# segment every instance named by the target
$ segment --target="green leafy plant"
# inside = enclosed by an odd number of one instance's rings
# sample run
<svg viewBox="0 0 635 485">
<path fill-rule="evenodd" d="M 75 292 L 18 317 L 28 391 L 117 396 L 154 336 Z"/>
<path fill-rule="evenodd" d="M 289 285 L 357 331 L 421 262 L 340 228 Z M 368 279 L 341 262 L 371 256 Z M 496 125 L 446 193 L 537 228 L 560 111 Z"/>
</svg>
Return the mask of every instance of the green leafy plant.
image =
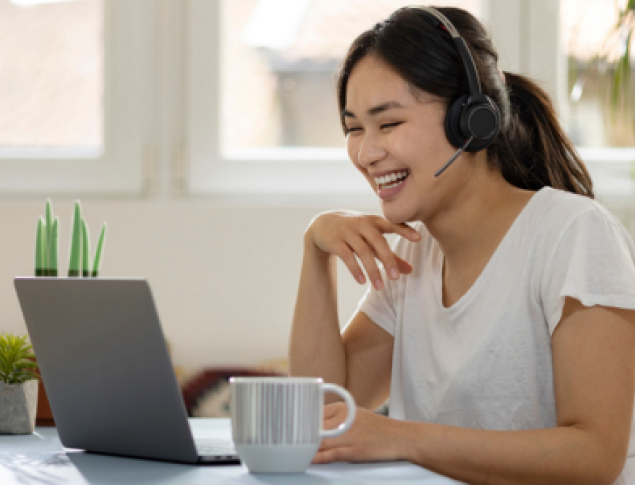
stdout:
<svg viewBox="0 0 635 485">
<path fill-rule="evenodd" d="M 88 227 L 81 214 L 81 203 L 76 200 L 74 208 L 69 261 L 68 277 L 97 277 L 100 269 L 103 248 L 105 241 L 106 223 L 103 225 L 98 242 L 91 270 L 90 257 L 90 241 Z M 35 276 L 58 277 L 58 250 L 59 228 L 59 218 L 54 216 L 51 201 L 47 200 L 45 217 L 40 217 L 38 221 L 35 254 Z"/>
<path fill-rule="evenodd" d="M 34 371 L 38 368 L 32 348 L 27 336 L 18 336 L 8 333 L 2 333 L 0 336 L 0 381 L 6 384 L 20 384 L 33 379 L 39 379 L 38 374 Z"/>
</svg>

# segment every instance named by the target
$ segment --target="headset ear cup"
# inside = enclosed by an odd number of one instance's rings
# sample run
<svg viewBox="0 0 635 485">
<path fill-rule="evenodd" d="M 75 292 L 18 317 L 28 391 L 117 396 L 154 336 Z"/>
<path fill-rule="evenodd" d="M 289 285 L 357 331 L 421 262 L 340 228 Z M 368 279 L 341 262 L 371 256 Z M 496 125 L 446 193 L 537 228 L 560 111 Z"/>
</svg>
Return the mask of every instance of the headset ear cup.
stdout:
<svg viewBox="0 0 635 485">
<path fill-rule="evenodd" d="M 464 110 L 465 104 L 469 96 L 470 95 L 463 95 L 454 101 L 451 105 L 446 114 L 445 121 L 445 129 L 446 135 L 449 141 L 454 147 L 459 148 L 463 146 L 467 139 L 461 131 L 460 124 L 461 116 Z"/>
<path fill-rule="evenodd" d="M 463 110 L 460 120 L 460 128 L 461 132 L 470 137 L 474 137 L 474 142 L 469 145 L 484 147 L 488 145 L 495 137 L 499 130 L 499 115 L 497 107 L 489 98 L 483 95 L 476 95 L 469 98 Z"/>
<path fill-rule="evenodd" d="M 453 102 L 446 115 L 445 122 L 445 129 L 447 138 L 454 147 L 458 148 L 462 147 L 471 136 L 470 132 L 466 133 L 462 128 L 462 120 L 470 114 L 469 112 L 479 105 L 482 108 L 486 106 L 494 118 L 492 122 L 494 126 L 493 134 L 486 138 L 475 138 L 465 150 L 467 152 L 477 152 L 485 148 L 493 142 L 499 131 L 500 117 L 497 105 L 488 97 L 481 95 L 481 99 L 463 95 Z"/>
</svg>

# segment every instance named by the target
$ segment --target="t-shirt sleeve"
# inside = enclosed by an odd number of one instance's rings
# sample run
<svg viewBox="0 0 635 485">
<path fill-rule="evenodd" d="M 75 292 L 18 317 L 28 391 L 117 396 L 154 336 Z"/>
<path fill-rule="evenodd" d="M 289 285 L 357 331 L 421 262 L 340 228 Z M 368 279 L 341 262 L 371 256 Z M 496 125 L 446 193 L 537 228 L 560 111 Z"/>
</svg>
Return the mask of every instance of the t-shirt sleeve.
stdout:
<svg viewBox="0 0 635 485">
<path fill-rule="evenodd" d="M 385 286 L 380 290 L 376 290 L 370 285 L 365 294 L 360 301 L 358 307 L 358 311 L 365 313 L 372 321 L 390 334 L 394 336 L 399 313 L 398 309 L 403 303 L 406 289 L 405 285 L 406 278 L 402 276 L 396 280 L 390 280 L 387 275 L 383 267 L 380 267 L 381 276 Z M 393 251 L 402 258 L 413 263 L 413 258 L 414 254 L 413 243 L 402 237 L 397 237 L 392 246 Z M 421 232 L 419 224 L 412 227 Z"/>
<path fill-rule="evenodd" d="M 550 333 L 553 334 L 562 316 L 566 296 L 579 300 L 586 307 L 597 305 L 635 310 L 635 249 L 632 239 L 622 225 L 612 216 L 600 208 L 594 208 L 575 217 L 562 232 L 550 262 L 546 265 L 541 282 L 541 298 Z"/>
<path fill-rule="evenodd" d="M 358 305 L 358 311 L 365 313 L 372 321 L 391 335 L 395 335 L 396 317 L 397 314 L 392 290 L 395 282 L 389 279 L 382 267 L 381 272 L 382 279 L 385 285 L 381 290 L 376 290 L 370 285 Z"/>
</svg>

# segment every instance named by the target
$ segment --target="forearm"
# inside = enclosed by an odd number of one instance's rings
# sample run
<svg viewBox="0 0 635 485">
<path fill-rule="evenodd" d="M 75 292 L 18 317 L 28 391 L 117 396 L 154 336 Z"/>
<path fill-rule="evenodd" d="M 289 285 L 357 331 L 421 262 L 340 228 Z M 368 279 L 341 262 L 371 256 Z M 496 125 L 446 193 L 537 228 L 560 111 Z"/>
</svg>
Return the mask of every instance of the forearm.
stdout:
<svg viewBox="0 0 635 485">
<path fill-rule="evenodd" d="M 619 451 L 609 449 L 596 434 L 579 428 L 566 427 L 521 431 L 500 431 L 478 430 L 428 423 L 397 422 L 394 430 L 398 435 L 393 443 L 397 443 L 399 456 L 430 470 L 470 484 L 538 484 L 542 485 L 555 484 L 612 484 L 623 467 L 625 455 L 616 457 Z"/>
<path fill-rule="evenodd" d="M 291 375 L 300 376 L 318 376 L 329 382 L 345 386 L 345 355 L 341 335 L 337 310 L 336 257 L 317 248 L 309 241 L 305 241 L 305 249 L 291 333 L 289 354 Z"/>
</svg>

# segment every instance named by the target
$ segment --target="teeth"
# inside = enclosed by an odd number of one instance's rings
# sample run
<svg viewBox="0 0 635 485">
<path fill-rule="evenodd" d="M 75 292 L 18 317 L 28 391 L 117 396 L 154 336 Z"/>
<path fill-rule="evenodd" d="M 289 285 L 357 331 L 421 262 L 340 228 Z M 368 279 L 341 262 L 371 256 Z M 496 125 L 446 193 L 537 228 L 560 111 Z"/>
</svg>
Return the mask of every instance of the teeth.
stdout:
<svg viewBox="0 0 635 485">
<path fill-rule="evenodd" d="M 403 180 L 399 180 L 399 181 L 384 186 L 384 187 L 382 188 L 387 189 L 398 186 L 399 185 L 403 182 Z"/>
<path fill-rule="evenodd" d="M 384 185 L 386 186 L 381 188 L 390 188 L 398 185 L 408 176 L 409 172 L 408 169 L 400 172 L 394 172 L 390 174 L 383 176 L 375 178 L 375 182 L 380 186 Z"/>
</svg>

